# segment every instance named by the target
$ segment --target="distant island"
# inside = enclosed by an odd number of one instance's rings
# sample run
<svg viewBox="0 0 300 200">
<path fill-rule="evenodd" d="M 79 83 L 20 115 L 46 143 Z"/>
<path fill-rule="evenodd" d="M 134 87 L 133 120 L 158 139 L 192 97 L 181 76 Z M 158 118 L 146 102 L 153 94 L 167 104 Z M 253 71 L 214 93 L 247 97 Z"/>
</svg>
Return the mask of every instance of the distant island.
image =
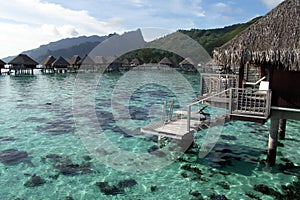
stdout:
<svg viewBox="0 0 300 200">
<path fill-rule="evenodd" d="M 78 55 L 82 57 L 87 54 L 91 51 L 98 45 L 105 40 L 111 37 L 116 35 L 116 33 L 113 33 L 106 36 L 82 36 L 75 38 L 68 38 L 60 40 L 44 45 L 42 45 L 38 48 L 22 52 L 22 54 L 25 54 L 29 56 L 39 63 L 43 61 L 47 57 L 51 55 L 55 57 L 61 56 L 66 58 L 70 58 L 74 55 Z M 239 24 L 232 25 L 222 28 L 203 30 L 199 29 L 183 30 L 177 30 L 180 32 L 185 34 L 189 36 L 193 39 L 197 41 L 205 48 L 207 52 L 211 55 L 214 48 L 221 46 L 233 38 L 252 24 L 262 17 L 258 17 L 248 22 Z M 136 51 L 127 55 L 127 58 L 132 59 L 138 57 L 142 62 L 147 63 L 149 60 L 148 54 L 142 52 Z M 158 51 L 156 56 L 152 54 L 152 61 L 157 62 L 165 56 L 169 56 L 165 54 Z M 2 59 L 3 61 L 7 62 L 14 58 L 17 55 L 13 55 Z"/>
</svg>

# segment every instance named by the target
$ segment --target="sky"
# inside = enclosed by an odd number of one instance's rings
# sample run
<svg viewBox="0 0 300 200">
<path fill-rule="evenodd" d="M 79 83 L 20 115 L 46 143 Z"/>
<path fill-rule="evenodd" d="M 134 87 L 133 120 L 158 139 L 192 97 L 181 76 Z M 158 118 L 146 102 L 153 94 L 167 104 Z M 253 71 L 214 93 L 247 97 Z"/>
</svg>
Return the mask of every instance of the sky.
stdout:
<svg viewBox="0 0 300 200">
<path fill-rule="evenodd" d="M 23 51 L 39 47 L 41 45 L 61 39 L 71 37 L 97 35 L 101 36 L 110 34 L 115 32 L 121 34 L 127 31 L 146 28 L 157 28 L 174 31 L 181 29 L 201 28 L 199 29 L 218 28 L 237 23 L 244 23 L 255 17 L 264 15 L 284 0 L 174 0 L 1 0 L 0 13 L 0 58 L 19 54 Z"/>
</svg>

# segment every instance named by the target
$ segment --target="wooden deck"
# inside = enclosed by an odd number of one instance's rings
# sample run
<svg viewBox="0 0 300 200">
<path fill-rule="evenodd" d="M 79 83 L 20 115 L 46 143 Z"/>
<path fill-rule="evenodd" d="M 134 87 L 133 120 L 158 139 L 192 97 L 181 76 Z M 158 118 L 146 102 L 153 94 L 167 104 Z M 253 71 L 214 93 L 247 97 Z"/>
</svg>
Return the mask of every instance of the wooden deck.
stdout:
<svg viewBox="0 0 300 200">
<path fill-rule="evenodd" d="M 201 120 L 194 118 L 190 119 L 190 127 L 189 132 L 187 128 L 188 119 L 186 118 L 176 118 L 166 123 L 160 122 L 156 122 L 143 127 L 141 127 L 141 132 L 159 136 L 161 137 L 165 137 L 180 140 L 187 138 L 192 134 L 200 130 L 202 130 L 216 126 L 221 125 L 229 121 L 229 116 L 225 115 L 221 115 L 211 119 Z"/>
<path fill-rule="evenodd" d="M 141 132 L 150 134 L 160 136 L 181 140 L 185 138 L 186 136 L 195 133 L 198 129 L 199 124 L 200 126 L 200 121 L 196 120 L 191 120 L 191 124 L 189 132 L 187 129 L 187 121 L 189 120 L 182 118 L 184 119 L 177 119 L 170 121 L 166 123 L 160 122 L 156 122 L 141 128 Z"/>
</svg>

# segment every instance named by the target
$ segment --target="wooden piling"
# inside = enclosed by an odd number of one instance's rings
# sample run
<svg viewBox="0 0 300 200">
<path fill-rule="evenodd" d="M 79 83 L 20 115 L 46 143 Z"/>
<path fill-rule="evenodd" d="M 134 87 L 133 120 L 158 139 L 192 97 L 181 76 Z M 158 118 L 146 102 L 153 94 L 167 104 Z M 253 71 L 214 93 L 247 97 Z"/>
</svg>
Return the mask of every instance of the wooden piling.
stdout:
<svg viewBox="0 0 300 200">
<path fill-rule="evenodd" d="M 271 124 L 269 137 L 268 148 L 267 165 L 270 166 L 274 166 L 276 161 L 277 146 L 278 142 L 278 138 L 279 122 L 279 118 L 272 116 L 271 119 Z"/>
<path fill-rule="evenodd" d="M 279 129 L 278 134 L 279 140 L 285 140 L 286 125 L 286 119 L 280 119 L 279 124 Z"/>
</svg>

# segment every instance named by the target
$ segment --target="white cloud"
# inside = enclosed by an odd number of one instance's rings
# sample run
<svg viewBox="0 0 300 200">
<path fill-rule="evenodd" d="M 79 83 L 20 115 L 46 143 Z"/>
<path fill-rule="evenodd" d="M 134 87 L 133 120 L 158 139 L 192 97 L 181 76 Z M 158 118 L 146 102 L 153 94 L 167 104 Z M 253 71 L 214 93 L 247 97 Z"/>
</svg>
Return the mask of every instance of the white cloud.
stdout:
<svg viewBox="0 0 300 200">
<path fill-rule="evenodd" d="M 283 2 L 285 0 L 261 0 L 267 7 L 271 9 L 272 8 L 276 7 L 279 3 Z"/>
<path fill-rule="evenodd" d="M 73 10 L 65 8 L 60 5 L 52 3 L 48 3 L 40 0 L 12 0 L 1 2 L 0 11 L 0 31 L 1 39 L 0 37 L 1 44 L 5 46 L 5 49 L 1 47 L 0 54 L 0 58 L 5 56 L 17 54 L 24 50 L 38 47 L 40 45 L 63 38 L 72 37 L 79 35 L 90 35 L 95 34 L 102 35 L 114 32 L 123 32 L 124 30 L 121 18 L 116 18 L 108 19 L 105 21 L 101 21 L 93 17 L 85 10 Z"/>
</svg>

